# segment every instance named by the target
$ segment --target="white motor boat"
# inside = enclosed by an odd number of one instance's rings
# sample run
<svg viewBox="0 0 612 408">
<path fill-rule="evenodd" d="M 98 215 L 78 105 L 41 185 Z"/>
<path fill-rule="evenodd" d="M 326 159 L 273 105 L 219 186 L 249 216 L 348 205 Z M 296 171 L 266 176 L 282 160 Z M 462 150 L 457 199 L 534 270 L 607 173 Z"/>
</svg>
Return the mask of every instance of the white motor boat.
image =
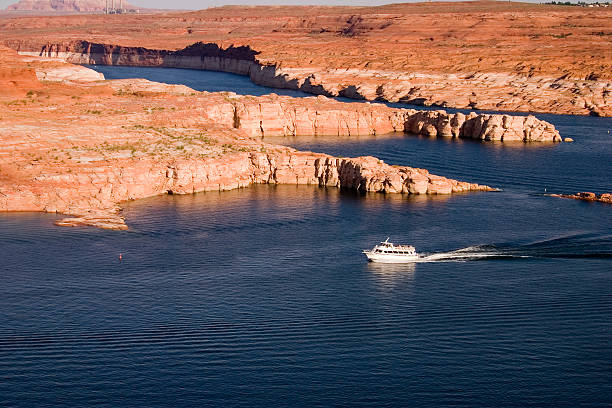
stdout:
<svg viewBox="0 0 612 408">
<path fill-rule="evenodd" d="M 385 241 L 380 243 L 370 250 L 364 250 L 362 251 L 371 262 L 387 263 L 404 263 L 413 262 L 419 259 L 419 256 L 416 252 L 414 246 L 404 245 L 396 245 L 390 242 L 388 237 Z"/>
</svg>

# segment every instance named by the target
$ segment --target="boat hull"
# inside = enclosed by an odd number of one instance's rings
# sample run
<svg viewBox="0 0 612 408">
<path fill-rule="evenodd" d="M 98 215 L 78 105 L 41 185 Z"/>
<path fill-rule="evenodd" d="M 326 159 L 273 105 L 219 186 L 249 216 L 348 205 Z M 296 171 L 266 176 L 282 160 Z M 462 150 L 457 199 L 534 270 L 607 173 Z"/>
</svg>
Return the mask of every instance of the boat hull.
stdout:
<svg viewBox="0 0 612 408">
<path fill-rule="evenodd" d="M 385 263 L 409 263 L 417 261 L 420 257 L 416 254 L 411 254 L 401 255 L 395 254 L 373 253 L 370 251 L 362 251 L 366 256 L 370 262 Z"/>
</svg>

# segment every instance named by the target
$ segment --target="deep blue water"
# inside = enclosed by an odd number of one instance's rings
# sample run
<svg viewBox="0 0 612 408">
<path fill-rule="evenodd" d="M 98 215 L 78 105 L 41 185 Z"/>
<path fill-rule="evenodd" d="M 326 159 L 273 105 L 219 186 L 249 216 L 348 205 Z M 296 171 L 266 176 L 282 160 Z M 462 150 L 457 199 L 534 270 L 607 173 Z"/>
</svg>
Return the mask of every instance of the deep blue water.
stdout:
<svg viewBox="0 0 612 408">
<path fill-rule="evenodd" d="M 563 133 L 577 140 L 572 144 L 544 145 L 507 145 L 392 135 L 369 138 L 284 138 L 275 140 L 298 147 L 347 156 L 373 154 L 390 163 L 424 167 L 438 174 L 499 186 L 503 192 L 430 197 L 354 193 L 306 186 L 259 186 L 227 192 L 151 198 L 128 203 L 124 208 L 130 231 L 116 232 L 87 228 L 61 228 L 51 225 L 56 216 L 41 214 L 0 214 L 0 407 L 165 406 L 313 406 L 542 407 L 610 406 L 612 402 L 612 208 L 606 205 L 547 197 L 542 192 L 612 191 L 611 119 L 546 115 Z M 387 237 L 416 246 L 431 261 L 405 265 L 367 264 L 360 251 Z M 218 72 L 188 71 L 190 75 L 219 84 Z M 169 70 L 169 82 L 176 81 L 176 70 Z M 158 81 L 166 70 L 158 70 Z"/>
</svg>

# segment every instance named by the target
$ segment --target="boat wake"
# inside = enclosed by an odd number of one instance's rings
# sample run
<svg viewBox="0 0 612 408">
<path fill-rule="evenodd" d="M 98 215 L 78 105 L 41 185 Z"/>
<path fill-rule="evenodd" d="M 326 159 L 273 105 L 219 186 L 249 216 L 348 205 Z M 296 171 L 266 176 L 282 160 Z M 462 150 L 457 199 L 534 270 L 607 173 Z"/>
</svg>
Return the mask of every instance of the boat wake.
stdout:
<svg viewBox="0 0 612 408">
<path fill-rule="evenodd" d="M 462 262 L 482 260 L 535 258 L 551 259 L 558 258 L 586 258 L 603 259 L 612 258 L 612 235 L 590 234 L 579 234 L 553 238 L 527 243 L 508 243 L 476 245 L 447 252 L 429 253 L 423 253 L 416 262 Z"/>
<path fill-rule="evenodd" d="M 505 259 L 517 257 L 529 257 L 529 255 L 517 255 L 508 253 L 498 250 L 495 245 L 477 245 L 446 252 L 434 253 L 429 254 L 427 253 L 422 254 L 420 258 L 416 262 L 453 262 L 471 261 L 485 259 Z"/>
</svg>

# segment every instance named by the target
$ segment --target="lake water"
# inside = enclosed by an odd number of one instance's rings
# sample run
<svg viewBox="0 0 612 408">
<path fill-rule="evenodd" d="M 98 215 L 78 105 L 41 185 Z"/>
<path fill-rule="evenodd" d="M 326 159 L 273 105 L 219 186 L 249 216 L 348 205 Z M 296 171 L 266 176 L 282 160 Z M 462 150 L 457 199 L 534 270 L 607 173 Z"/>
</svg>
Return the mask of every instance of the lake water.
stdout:
<svg viewBox="0 0 612 408">
<path fill-rule="evenodd" d="M 426 197 L 356 193 L 305 186 L 259 186 L 226 192 L 157 197 L 128 203 L 124 210 L 131 230 L 117 232 L 86 228 L 53 227 L 54 214 L 0 214 L 0 407 L 165 406 L 309 406 L 544 407 L 609 406 L 612 402 L 612 206 L 547 197 L 543 192 L 612 191 L 612 119 L 540 114 L 577 142 L 553 145 L 510 145 L 434 139 L 405 135 L 353 138 L 271 138 L 296 147 L 344 156 L 375 155 L 389 163 L 425 167 L 435 173 L 503 188 L 502 192 Z M 236 75 L 200 71 L 130 68 L 128 74 L 176 84 L 184 76 L 186 85 L 205 90 L 207 82 L 240 93 L 255 93 Z M 359 251 L 389 236 L 392 240 L 414 244 L 430 261 L 403 265 L 369 264 Z M 124 67 L 103 67 L 106 77 L 125 75 Z M 271 91 L 259 86 L 258 94 Z"/>
</svg>

